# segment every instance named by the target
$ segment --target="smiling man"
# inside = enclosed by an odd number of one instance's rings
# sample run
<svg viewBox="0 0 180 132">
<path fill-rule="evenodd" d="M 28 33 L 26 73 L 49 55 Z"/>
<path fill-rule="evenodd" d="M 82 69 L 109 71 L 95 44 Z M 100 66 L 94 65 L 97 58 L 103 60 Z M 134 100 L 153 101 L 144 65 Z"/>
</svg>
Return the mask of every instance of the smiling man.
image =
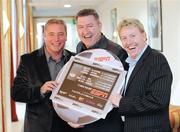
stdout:
<svg viewBox="0 0 180 132">
<path fill-rule="evenodd" d="M 123 48 L 127 51 L 128 55 L 126 61 L 129 65 L 128 73 L 127 74 L 125 87 L 123 95 L 115 95 L 111 98 L 111 102 L 117 107 L 119 108 L 119 113 L 125 117 L 124 124 L 124 132 L 170 132 L 169 110 L 170 95 L 171 93 L 172 75 L 171 70 L 167 61 L 164 55 L 157 51 L 151 48 L 147 43 L 147 37 L 143 25 L 139 20 L 132 18 L 126 19 L 121 21 L 118 26 L 118 31 L 120 39 L 122 43 Z"/>
<path fill-rule="evenodd" d="M 90 49 L 104 49 L 109 51 L 118 56 L 121 61 L 122 61 L 123 63 L 127 56 L 126 52 L 122 48 L 121 46 L 113 42 L 105 37 L 101 31 L 102 27 L 102 24 L 99 19 L 99 15 L 97 13 L 94 9 L 82 9 L 77 13 L 76 18 L 77 26 L 77 30 L 79 37 L 81 41 L 78 43 L 77 48 L 77 53 Z M 68 123 L 73 127 L 77 127 L 75 128 L 81 127 L 83 128 L 79 128 L 80 132 L 122 132 L 122 130 L 123 124 L 117 108 L 115 108 L 111 111 L 110 111 L 105 119 L 101 119 L 95 122 L 84 126 L 80 126 L 77 124 Z"/>
<path fill-rule="evenodd" d="M 125 51 L 120 45 L 113 42 L 105 37 L 101 31 L 102 29 L 102 24 L 100 21 L 98 13 L 93 9 L 83 9 L 79 11 L 76 16 L 77 31 L 80 39 L 81 40 L 78 44 L 76 49 L 77 51 L 77 53 L 79 53 L 85 50 L 92 49 L 96 49 L 98 48 L 107 50 L 118 56 L 121 61 L 123 62 L 127 56 L 126 52 Z"/>
<path fill-rule="evenodd" d="M 74 131 L 70 126 L 57 115 L 53 107 L 52 102 L 49 98 L 53 89 L 57 86 L 57 82 L 55 80 L 56 76 L 60 70 L 71 57 L 72 53 L 64 49 L 66 41 L 67 35 L 67 31 L 66 26 L 63 20 L 54 19 L 50 19 L 45 25 L 44 32 L 44 40 L 45 42 L 42 48 L 36 50 L 31 53 L 25 54 L 21 56 L 20 62 L 14 82 L 12 90 L 12 97 L 15 101 L 22 102 L 26 102 L 26 110 L 24 122 L 24 132 L 69 132 Z"/>
</svg>

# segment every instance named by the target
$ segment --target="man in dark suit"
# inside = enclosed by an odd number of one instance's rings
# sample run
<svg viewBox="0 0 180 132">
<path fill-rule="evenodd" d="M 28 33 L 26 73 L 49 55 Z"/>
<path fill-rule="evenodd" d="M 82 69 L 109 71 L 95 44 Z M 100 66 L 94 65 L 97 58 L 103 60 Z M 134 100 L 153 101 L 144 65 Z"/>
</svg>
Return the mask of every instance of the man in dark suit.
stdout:
<svg viewBox="0 0 180 132">
<path fill-rule="evenodd" d="M 57 82 L 54 81 L 59 71 L 70 58 L 72 53 L 64 49 L 65 44 L 67 36 L 67 30 L 64 21 L 55 19 L 50 19 L 46 24 L 44 28 L 44 39 L 45 43 L 43 47 L 31 53 L 27 54 L 21 56 L 20 64 L 17 70 L 17 74 L 14 80 L 14 84 L 12 90 L 12 97 L 15 101 L 24 102 L 26 103 L 26 110 L 24 124 L 24 132 L 69 132 L 74 130 L 70 126 L 57 115 L 53 107 L 52 102 L 49 98 L 54 87 L 57 86 Z"/>
<path fill-rule="evenodd" d="M 109 51 L 119 57 L 119 58 L 122 62 L 126 59 L 127 55 L 126 51 L 119 45 L 106 38 L 101 32 L 102 24 L 99 19 L 99 15 L 97 13 L 94 9 L 83 9 L 79 11 L 76 16 L 77 25 L 77 30 L 79 37 L 81 40 L 78 44 L 76 50 L 77 48 L 77 53 L 83 52 L 83 51 L 91 49 L 104 49 Z M 88 124 L 84 126 L 80 126 L 77 124 L 68 123 L 73 127 L 83 127 L 80 129 L 80 132 L 122 132 L 122 127 L 123 123 L 120 117 L 120 115 L 117 108 L 114 108 L 113 110 L 109 112 L 105 119 L 101 119 L 92 123 Z"/>
<path fill-rule="evenodd" d="M 127 72 L 125 87 L 123 95 L 116 95 L 111 98 L 111 102 L 113 103 L 115 107 L 119 107 L 119 112 L 124 120 L 124 132 L 171 132 L 170 126 L 169 115 L 169 106 L 171 90 L 172 78 L 172 74 L 168 63 L 164 55 L 157 51 L 151 48 L 147 43 L 147 37 L 143 26 L 141 22 L 136 19 L 131 18 L 127 19 L 121 21 L 118 26 L 118 33 L 124 49 L 127 51 L 128 55 L 126 61 L 129 65 L 128 74 Z"/>
</svg>

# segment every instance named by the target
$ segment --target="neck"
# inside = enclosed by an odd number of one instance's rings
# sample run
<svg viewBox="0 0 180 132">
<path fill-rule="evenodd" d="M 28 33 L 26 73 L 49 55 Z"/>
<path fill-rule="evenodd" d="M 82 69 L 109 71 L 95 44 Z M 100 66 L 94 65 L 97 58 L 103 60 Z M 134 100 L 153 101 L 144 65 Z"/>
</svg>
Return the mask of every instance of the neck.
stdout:
<svg viewBox="0 0 180 132">
<path fill-rule="evenodd" d="M 52 58 L 56 61 L 59 61 L 61 59 L 62 55 L 62 50 L 61 52 L 50 54 Z"/>
<path fill-rule="evenodd" d="M 51 56 L 53 60 L 58 61 L 61 59 L 62 55 L 62 52 L 64 51 L 61 50 L 57 52 L 54 52 L 50 51 L 46 48 L 45 48 L 47 53 Z"/>
</svg>

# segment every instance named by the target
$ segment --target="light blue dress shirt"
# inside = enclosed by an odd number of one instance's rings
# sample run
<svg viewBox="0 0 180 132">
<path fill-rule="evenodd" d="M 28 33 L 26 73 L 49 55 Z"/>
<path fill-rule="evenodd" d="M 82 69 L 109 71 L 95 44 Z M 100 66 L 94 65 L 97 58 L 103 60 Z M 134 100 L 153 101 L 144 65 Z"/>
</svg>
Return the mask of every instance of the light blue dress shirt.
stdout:
<svg viewBox="0 0 180 132">
<path fill-rule="evenodd" d="M 128 81 L 132 72 L 138 61 L 141 57 L 144 52 L 148 46 L 148 44 L 146 44 L 144 48 L 141 52 L 136 58 L 137 59 L 132 59 L 128 54 L 128 59 L 127 57 L 126 61 L 129 65 L 129 67 L 126 77 L 125 81 L 125 85 L 123 95 L 125 94 L 127 85 L 128 83 Z"/>
</svg>

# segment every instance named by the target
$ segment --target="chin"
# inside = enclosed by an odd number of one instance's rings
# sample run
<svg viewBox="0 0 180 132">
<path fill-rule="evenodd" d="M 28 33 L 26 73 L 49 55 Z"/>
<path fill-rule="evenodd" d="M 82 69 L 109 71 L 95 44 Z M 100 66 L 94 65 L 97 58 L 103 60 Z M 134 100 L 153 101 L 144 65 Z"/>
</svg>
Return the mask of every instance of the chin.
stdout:
<svg viewBox="0 0 180 132">
<path fill-rule="evenodd" d="M 137 55 L 133 55 L 132 57 L 131 55 L 131 58 L 136 59 L 137 57 Z"/>
<path fill-rule="evenodd" d="M 53 49 L 53 52 L 59 52 L 60 50 L 60 48 L 57 48 Z"/>
</svg>

